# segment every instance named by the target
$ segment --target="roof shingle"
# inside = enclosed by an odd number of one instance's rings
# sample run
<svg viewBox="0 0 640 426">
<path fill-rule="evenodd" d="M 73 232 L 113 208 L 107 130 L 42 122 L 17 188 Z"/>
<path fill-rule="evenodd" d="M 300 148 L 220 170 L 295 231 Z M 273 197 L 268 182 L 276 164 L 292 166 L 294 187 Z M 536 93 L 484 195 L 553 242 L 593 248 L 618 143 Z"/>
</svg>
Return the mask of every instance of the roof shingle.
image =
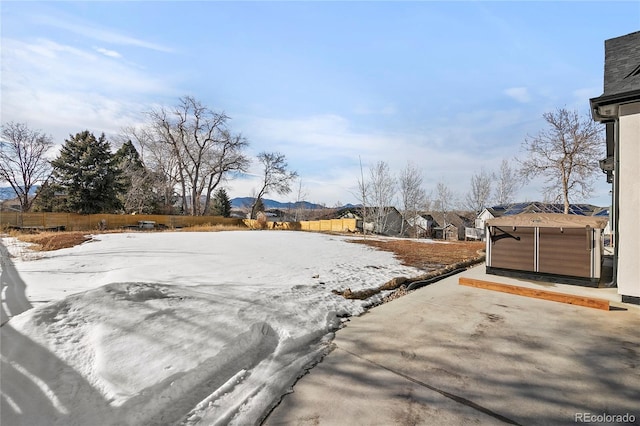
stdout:
<svg viewBox="0 0 640 426">
<path fill-rule="evenodd" d="M 615 95 L 637 90 L 640 90 L 640 31 L 619 37 L 610 39 L 605 41 L 604 93 L 603 96 Z"/>
</svg>

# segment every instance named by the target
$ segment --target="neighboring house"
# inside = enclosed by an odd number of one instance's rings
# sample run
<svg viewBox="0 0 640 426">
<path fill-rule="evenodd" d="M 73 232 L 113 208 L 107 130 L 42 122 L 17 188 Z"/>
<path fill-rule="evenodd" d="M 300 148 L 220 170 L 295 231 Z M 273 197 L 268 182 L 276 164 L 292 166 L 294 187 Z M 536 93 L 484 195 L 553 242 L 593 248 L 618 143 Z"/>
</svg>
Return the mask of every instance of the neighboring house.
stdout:
<svg viewBox="0 0 640 426">
<path fill-rule="evenodd" d="M 350 207 L 338 211 L 334 217 L 339 219 L 348 218 L 357 220 L 357 227 L 361 232 L 364 228 L 367 232 L 371 232 L 376 234 L 390 236 L 407 236 L 409 224 L 403 218 L 400 212 L 394 207 L 385 207 L 381 209 L 374 207 L 368 207 L 364 209 L 357 207 Z M 363 214 L 366 214 L 366 218 L 363 218 Z"/>
<path fill-rule="evenodd" d="M 600 161 L 600 166 L 607 176 L 607 181 L 613 183 L 611 221 L 614 244 L 614 279 L 623 302 L 640 304 L 640 263 L 637 258 L 640 251 L 640 222 L 637 218 L 640 204 L 640 31 L 605 41 L 604 76 L 604 92 L 601 96 L 590 99 L 592 119 L 606 125 L 606 158 Z"/>
<path fill-rule="evenodd" d="M 474 222 L 474 226 L 476 229 L 480 229 L 484 230 L 486 226 L 486 221 L 500 216 L 502 212 L 496 211 L 496 207 L 489 207 L 483 208 L 483 210 L 479 213 Z"/>
<path fill-rule="evenodd" d="M 408 231 L 410 237 L 419 238 L 433 238 L 435 232 L 435 228 L 439 226 L 432 216 L 429 214 L 419 214 L 411 218 L 407 219 Z"/>
<path fill-rule="evenodd" d="M 463 211 L 454 211 L 446 213 L 446 217 L 442 212 L 433 211 L 428 213 L 434 220 L 436 224 L 433 239 L 460 240 L 465 240 L 465 229 L 474 225 L 475 215 L 473 212 Z"/>
<path fill-rule="evenodd" d="M 339 210 L 332 218 L 357 218 L 357 227 L 361 232 L 363 227 L 369 232 L 387 236 L 429 238 L 453 240 L 463 240 L 465 236 L 465 227 L 472 225 L 475 217 L 473 213 L 464 211 L 457 211 L 447 212 L 446 217 L 440 211 L 425 212 L 404 221 L 401 213 L 394 207 L 385 207 L 381 213 L 374 207 L 369 207 L 365 209 L 367 219 L 363 221 L 363 212 L 361 207 L 352 207 Z"/>
<path fill-rule="evenodd" d="M 376 217 L 380 219 L 376 225 L 374 232 L 390 236 L 406 236 L 408 226 L 401 213 L 394 207 L 385 207 L 382 211 L 378 213 L 377 209 L 373 209 L 373 217 Z"/>
<path fill-rule="evenodd" d="M 287 216 L 287 214 L 283 211 L 279 209 L 269 209 L 265 211 L 265 213 L 268 221 L 274 222 L 278 222 L 291 221 Z"/>
<path fill-rule="evenodd" d="M 21 212 L 22 210 L 22 206 L 20 200 L 21 199 L 15 198 L 14 199 L 10 199 L 1 201 L 0 204 L 0 210 L 3 211 L 8 211 Z"/>
<path fill-rule="evenodd" d="M 434 232 L 433 237 L 434 239 L 452 241 L 456 241 L 460 239 L 458 233 L 459 228 L 454 225 L 450 223 L 442 227 L 435 227 L 433 231 Z"/>
<path fill-rule="evenodd" d="M 349 207 L 347 208 L 343 208 L 339 210 L 333 215 L 330 217 L 325 218 L 327 219 L 333 218 L 344 219 L 355 219 L 362 220 L 362 209 L 359 207 Z"/>
<path fill-rule="evenodd" d="M 347 207 L 339 210 L 333 214 L 319 218 L 322 219 L 356 219 L 356 228 L 359 232 L 363 232 L 365 229 L 365 224 L 363 220 L 363 215 L 361 207 Z M 373 223 L 367 223 L 366 230 L 368 232 L 373 232 Z"/>
</svg>

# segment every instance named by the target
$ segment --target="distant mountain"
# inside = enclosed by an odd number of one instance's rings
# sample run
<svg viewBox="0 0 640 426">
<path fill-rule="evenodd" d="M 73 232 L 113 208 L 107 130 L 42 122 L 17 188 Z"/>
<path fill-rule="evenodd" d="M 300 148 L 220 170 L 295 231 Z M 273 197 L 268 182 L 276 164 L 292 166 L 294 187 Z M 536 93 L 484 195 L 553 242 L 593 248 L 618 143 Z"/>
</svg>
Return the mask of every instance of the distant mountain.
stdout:
<svg viewBox="0 0 640 426">
<path fill-rule="evenodd" d="M 16 197 L 16 195 L 14 191 L 11 187 L 0 187 L 0 200 L 4 200 L 11 199 Z"/>
<path fill-rule="evenodd" d="M 324 208 L 324 206 L 317 204 L 311 203 L 306 201 L 302 201 L 297 203 L 293 202 L 288 202 L 284 203 L 269 199 L 263 199 L 265 209 L 281 209 L 281 210 L 297 208 L 310 209 L 315 209 Z M 254 197 L 238 197 L 230 200 L 232 208 L 236 209 L 240 209 L 246 207 L 250 207 L 254 201 Z"/>
<path fill-rule="evenodd" d="M 0 187 L 0 200 L 6 200 L 15 199 L 17 196 L 13 188 L 9 187 Z M 39 186 L 35 186 L 31 188 L 30 195 L 34 195 L 35 194 L 38 187 Z"/>
</svg>

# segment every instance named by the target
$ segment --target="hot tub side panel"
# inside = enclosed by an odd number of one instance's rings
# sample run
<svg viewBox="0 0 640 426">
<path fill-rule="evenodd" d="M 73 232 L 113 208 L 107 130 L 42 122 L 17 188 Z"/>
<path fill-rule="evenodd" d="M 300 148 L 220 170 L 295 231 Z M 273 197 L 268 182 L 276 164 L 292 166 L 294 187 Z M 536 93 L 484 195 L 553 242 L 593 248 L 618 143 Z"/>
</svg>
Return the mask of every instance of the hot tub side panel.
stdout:
<svg viewBox="0 0 640 426">
<path fill-rule="evenodd" d="M 591 256 L 592 240 L 591 236 L 592 230 L 576 229 L 540 228 L 539 233 L 538 272 L 552 274 L 590 278 L 592 274 Z"/>
<path fill-rule="evenodd" d="M 495 268 L 533 272 L 535 269 L 535 247 L 534 228 L 516 228 L 516 231 L 509 228 L 490 227 L 490 236 L 487 240 L 487 245 L 490 246 L 487 252 L 489 257 L 487 263 L 489 268 Z"/>
</svg>

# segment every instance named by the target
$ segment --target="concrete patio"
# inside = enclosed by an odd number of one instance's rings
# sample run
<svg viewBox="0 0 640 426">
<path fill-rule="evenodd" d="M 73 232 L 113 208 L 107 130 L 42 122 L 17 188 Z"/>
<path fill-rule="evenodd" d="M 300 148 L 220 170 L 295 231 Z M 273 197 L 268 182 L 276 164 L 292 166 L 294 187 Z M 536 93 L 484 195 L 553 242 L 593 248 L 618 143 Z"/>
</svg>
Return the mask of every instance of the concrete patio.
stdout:
<svg viewBox="0 0 640 426">
<path fill-rule="evenodd" d="M 336 335 L 331 353 L 300 380 L 263 423 L 269 425 L 402 425 L 519 424 L 523 425 L 570 424 L 596 420 L 601 424 L 624 419 L 631 424 L 640 424 L 640 306 L 622 304 L 615 288 L 595 288 L 533 282 L 485 274 L 483 264 L 375 308 L 361 317 L 353 318 Z M 611 309 L 607 311 L 458 285 L 459 277 L 471 278 L 610 300 Z"/>
</svg>

